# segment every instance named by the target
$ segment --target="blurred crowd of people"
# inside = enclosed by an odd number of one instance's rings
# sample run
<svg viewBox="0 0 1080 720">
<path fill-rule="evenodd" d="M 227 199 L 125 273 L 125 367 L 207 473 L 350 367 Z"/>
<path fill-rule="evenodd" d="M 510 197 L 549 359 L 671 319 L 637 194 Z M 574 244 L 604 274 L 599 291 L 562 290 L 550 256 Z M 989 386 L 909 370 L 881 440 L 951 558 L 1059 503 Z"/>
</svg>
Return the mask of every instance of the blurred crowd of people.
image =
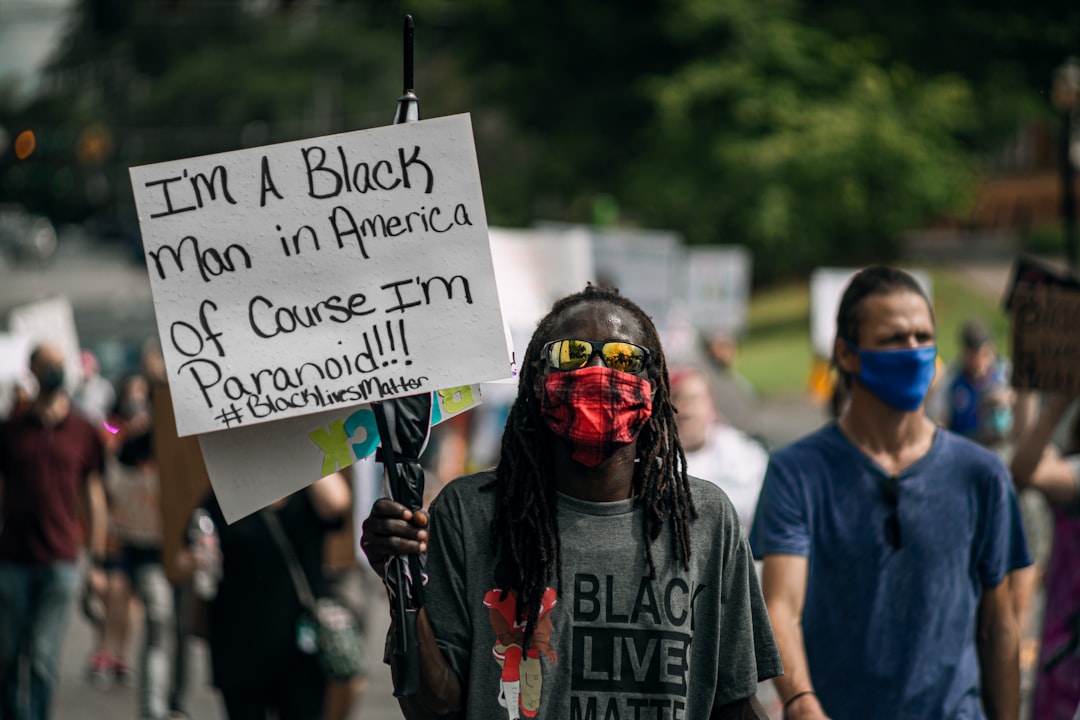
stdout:
<svg viewBox="0 0 1080 720">
<path fill-rule="evenodd" d="M 23 396 L 0 428 L 0 719 L 47 719 L 70 605 L 94 628 L 94 646 L 87 649 L 86 679 L 101 688 L 127 684 L 136 688 L 133 711 L 138 719 L 185 718 L 189 643 L 198 634 L 209 641 L 213 680 L 229 719 L 347 718 L 363 694 L 364 678 L 330 684 L 311 655 L 297 648 L 297 620 L 303 613 L 285 561 L 274 551 L 266 516 L 271 513 L 283 529 L 315 594 L 341 593 L 363 624 L 366 579 L 352 542 L 354 509 L 365 510 L 381 490 L 380 470 L 371 462 L 330 476 L 238 522 L 227 524 L 210 490 L 196 503 L 214 540 L 214 556 L 199 555 L 187 516 L 176 556 L 166 558 L 161 481 L 155 450 L 153 399 L 156 388 L 167 387 L 160 350 L 148 342 L 138 369 L 114 384 L 101 376 L 92 352 L 82 352 L 83 379 L 65 391 L 62 355 L 49 343 L 35 347 L 28 364 L 38 389 Z M 1017 392 L 1011 385 L 1010 368 L 986 322 L 974 318 L 961 329 L 961 356 L 927 377 L 916 415 L 993 451 L 1011 472 L 1031 564 L 1018 546 L 1006 550 L 1007 593 L 1025 639 L 1019 650 L 1025 681 L 1033 684 L 1031 718 L 1072 720 L 1080 700 L 1080 426 L 1071 396 Z M 776 525 L 784 512 L 779 480 L 772 480 L 763 511 L 757 508 L 767 476 L 785 472 L 796 457 L 790 450 L 776 457 L 761 439 L 755 396 L 734 370 L 732 340 L 711 337 L 684 356 L 670 358 L 670 394 L 688 473 L 717 484 L 729 497 L 758 557 L 798 555 L 788 526 Z M 488 385 L 482 406 L 435 427 L 426 457 L 428 501 L 450 480 L 498 463 L 503 429 L 517 390 L 513 385 Z M 838 338 L 838 380 L 824 433 L 837 432 L 865 411 L 870 357 L 857 345 L 857 328 L 849 359 Z M 824 717 L 812 691 L 800 688 L 806 650 L 789 664 L 792 636 L 776 632 L 788 674 L 779 682 L 785 717 Z M 765 561 L 763 581 L 770 613 L 793 597 L 798 620 L 811 579 L 805 566 L 783 565 L 784 579 Z M 880 494 L 896 521 L 886 520 L 886 541 L 900 548 L 902 491 L 884 481 Z M 192 581 L 212 568 L 212 588 L 196 593 Z M 859 372 L 846 379 L 843 363 L 858 357 Z M 901 466 L 891 477 L 902 481 L 907 470 Z M 883 386 L 881 396 L 904 401 Z"/>
<path fill-rule="evenodd" d="M 344 599 L 362 627 L 365 581 L 354 551 L 351 531 L 352 489 L 349 477 L 339 472 L 238 522 L 227 524 L 208 485 L 201 489 L 195 509 L 170 507 L 164 502 L 155 446 L 153 394 L 167 391 L 163 358 L 152 340 L 143 347 L 139 367 L 113 383 L 101 376 L 95 356 L 85 349 L 81 354 L 82 379 L 65 383 L 63 353 L 49 342 L 35 347 L 28 361 L 32 381 L 0 427 L 0 718 L 16 720 L 48 719 L 59 671 L 60 654 L 72 606 L 93 629 L 93 646 L 86 650 L 85 680 L 102 690 L 134 687 L 133 715 L 141 720 L 187 717 L 187 701 L 191 687 L 191 644 L 200 637 L 209 645 L 212 683 L 220 692 L 225 713 L 230 719 L 278 717 L 282 720 L 344 720 L 361 699 L 364 677 L 329 683 L 312 655 L 296 649 L 296 622 L 303 612 L 284 559 L 267 553 L 268 531 L 264 516 L 273 513 L 295 551 L 317 597 L 331 592 Z M 168 512 L 185 514 L 177 525 L 183 535 L 166 544 L 164 534 Z M 208 537 L 213 541 L 208 553 L 197 545 Z M 166 546 L 180 548 L 167 559 Z"/>
</svg>

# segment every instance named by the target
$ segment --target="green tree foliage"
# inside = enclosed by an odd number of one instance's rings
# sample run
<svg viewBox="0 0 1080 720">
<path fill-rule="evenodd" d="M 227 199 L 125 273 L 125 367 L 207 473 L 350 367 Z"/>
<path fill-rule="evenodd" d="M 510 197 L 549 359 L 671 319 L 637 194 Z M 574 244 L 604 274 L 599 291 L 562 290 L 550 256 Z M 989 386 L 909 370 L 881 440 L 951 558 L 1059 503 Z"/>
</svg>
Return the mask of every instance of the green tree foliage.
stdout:
<svg viewBox="0 0 1080 720">
<path fill-rule="evenodd" d="M 702 49 L 694 61 L 649 82 L 656 113 L 645 172 L 631 172 L 629 188 L 634 207 L 645 208 L 664 225 L 678 223 L 691 241 L 745 243 L 755 249 L 755 262 L 768 273 L 802 271 L 816 264 L 892 258 L 899 235 L 932 217 L 963 206 L 972 185 L 971 156 L 957 139 L 973 125 L 971 88 L 961 77 L 942 75 L 920 80 L 905 64 L 886 62 L 873 42 L 862 39 L 843 41 L 795 21 L 791 2 L 775 0 L 736 4 L 686 3 L 676 26 L 688 29 L 686 41 Z"/>
<path fill-rule="evenodd" d="M 401 19 L 406 11 L 417 16 L 417 88 L 424 116 L 472 112 L 489 218 L 494 224 L 527 225 L 540 219 L 588 222 L 599 204 L 619 207 L 619 222 L 678 230 L 694 243 L 744 243 L 753 250 L 759 278 L 801 272 L 817 264 L 890 259 L 902 234 L 942 215 L 964 212 L 976 181 L 981 157 L 1012 131 L 1023 114 L 1045 110 L 1050 71 L 1080 34 L 1080 4 L 1050 0 L 1020 9 L 1003 0 L 918 0 L 900 5 L 874 0 L 855 5 L 837 0 L 606 0 L 523 3 L 506 0 L 415 0 L 407 6 L 396 1 L 166 0 L 132 3 L 121 0 L 84 0 L 50 73 L 50 90 L 22 109 L 0 102 L 0 123 L 40 127 L 42 151 L 20 168 L 0 164 L 0 179 L 10 194 L 52 214 L 76 218 L 116 205 L 130 214 L 125 188 L 127 166 L 388 123 L 401 86 Z M 104 206 L 85 200 L 60 203 L 48 179 L 66 175 L 72 188 L 103 174 L 114 192 Z M 77 151 L 88 127 L 102 127 L 112 136 L 111 155 L 95 159 Z"/>
</svg>

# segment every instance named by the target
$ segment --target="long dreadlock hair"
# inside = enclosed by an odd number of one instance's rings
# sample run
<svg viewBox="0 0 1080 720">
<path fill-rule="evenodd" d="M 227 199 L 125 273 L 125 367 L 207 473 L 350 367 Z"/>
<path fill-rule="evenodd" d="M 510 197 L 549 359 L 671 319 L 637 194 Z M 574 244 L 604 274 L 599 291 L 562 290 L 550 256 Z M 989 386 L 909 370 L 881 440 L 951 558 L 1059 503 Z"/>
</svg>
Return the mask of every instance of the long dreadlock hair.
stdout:
<svg viewBox="0 0 1080 720">
<path fill-rule="evenodd" d="M 536 328 L 523 359 L 517 396 L 507 418 L 495 480 L 484 487 L 496 493 L 496 512 L 491 524 L 491 546 L 498 563 L 497 572 L 504 596 L 512 591 L 517 597 L 518 621 L 526 620 L 524 643 L 527 647 L 536 625 L 542 597 L 554 574 L 558 588 L 562 588 L 562 554 L 556 514 L 556 489 L 545 448 L 547 431 L 534 390 L 542 366 L 540 359 L 542 348 L 566 311 L 580 304 L 610 304 L 625 310 L 638 321 L 650 352 L 648 374 L 655 391 L 651 417 L 637 438 L 633 496 L 644 505 L 643 530 L 646 535 L 645 552 L 651 579 L 657 575 L 651 547 L 662 531 L 665 520 L 670 520 L 673 552 L 685 568 L 689 567 L 690 550 L 689 521 L 697 516 L 687 479 L 685 454 L 679 442 L 670 395 L 668 370 L 655 325 L 638 305 L 611 289 L 589 285 L 583 291 L 558 300 Z"/>
</svg>

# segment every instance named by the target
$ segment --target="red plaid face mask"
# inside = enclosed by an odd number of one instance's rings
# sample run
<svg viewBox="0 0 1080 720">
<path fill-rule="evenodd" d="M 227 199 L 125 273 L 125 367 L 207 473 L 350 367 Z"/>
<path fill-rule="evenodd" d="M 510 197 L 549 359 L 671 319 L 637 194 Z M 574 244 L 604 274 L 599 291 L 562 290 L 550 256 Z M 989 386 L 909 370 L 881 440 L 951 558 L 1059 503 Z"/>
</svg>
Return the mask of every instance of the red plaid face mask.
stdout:
<svg viewBox="0 0 1080 720">
<path fill-rule="evenodd" d="M 622 447 L 634 442 L 652 413 L 652 387 L 649 381 L 635 375 L 601 366 L 589 366 L 578 370 L 551 373 L 544 378 L 541 413 L 551 431 L 569 442 L 574 460 L 592 468 L 604 461 Z"/>
</svg>

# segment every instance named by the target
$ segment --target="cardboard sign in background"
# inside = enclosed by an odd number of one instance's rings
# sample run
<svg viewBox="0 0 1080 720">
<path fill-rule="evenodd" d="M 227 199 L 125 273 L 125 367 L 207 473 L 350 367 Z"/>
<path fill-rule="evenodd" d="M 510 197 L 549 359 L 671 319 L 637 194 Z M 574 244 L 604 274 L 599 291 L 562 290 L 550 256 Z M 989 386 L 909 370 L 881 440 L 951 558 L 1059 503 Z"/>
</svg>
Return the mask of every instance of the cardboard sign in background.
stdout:
<svg viewBox="0 0 1080 720">
<path fill-rule="evenodd" d="M 1072 288 L 1049 285 L 1038 286 L 1022 284 L 1016 286 L 1011 295 L 1011 304 L 1013 315 L 1013 355 L 1012 382 L 1018 389 L 1060 392 L 1075 396 L 1080 390 L 1080 292 Z"/>
<path fill-rule="evenodd" d="M 131 174 L 179 435 L 208 433 L 509 376 L 510 363 L 492 267 L 484 207 L 469 116 L 455 116 L 134 168 Z"/>
<path fill-rule="evenodd" d="M 162 523 L 162 557 L 167 576 L 175 582 L 180 578 L 176 563 L 178 551 L 186 545 L 185 535 L 192 511 L 201 504 L 211 487 L 208 475 L 196 437 L 179 437 L 176 432 L 171 395 L 167 384 L 155 382 L 152 387 L 153 429 L 153 442 L 160 480 Z"/>
</svg>

